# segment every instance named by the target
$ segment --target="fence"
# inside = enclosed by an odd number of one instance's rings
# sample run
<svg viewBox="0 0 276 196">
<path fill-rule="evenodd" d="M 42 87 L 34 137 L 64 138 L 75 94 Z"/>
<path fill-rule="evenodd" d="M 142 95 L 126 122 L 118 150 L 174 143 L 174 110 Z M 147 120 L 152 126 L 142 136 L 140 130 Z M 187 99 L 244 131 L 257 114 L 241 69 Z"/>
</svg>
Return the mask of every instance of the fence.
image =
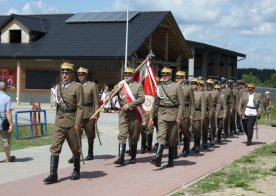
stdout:
<svg viewBox="0 0 276 196">
<path fill-rule="evenodd" d="M 264 96 L 264 93 L 267 91 L 271 92 L 270 93 L 271 98 L 275 100 L 276 98 L 276 88 L 272 88 L 262 87 L 256 87 L 256 92 L 261 93 L 262 96 Z"/>
<path fill-rule="evenodd" d="M 16 139 L 19 139 L 19 132 L 18 128 L 21 127 L 26 126 L 30 126 L 30 138 L 33 138 L 38 136 L 38 131 L 37 126 L 41 125 L 41 134 L 43 135 L 47 135 L 47 123 L 46 110 L 23 110 L 21 111 L 17 111 L 15 114 L 15 123 L 16 135 Z M 29 119 L 28 119 L 26 124 L 19 124 L 18 121 L 18 115 L 21 114 L 25 114 L 29 113 Z M 43 112 L 44 114 L 44 118 L 43 122 L 40 122 L 40 112 Z M 36 116 L 36 112 L 38 114 L 37 117 L 38 117 L 38 121 L 36 117 Z M 35 133 L 34 131 L 35 128 Z M 35 115 L 35 119 L 34 117 Z"/>
</svg>

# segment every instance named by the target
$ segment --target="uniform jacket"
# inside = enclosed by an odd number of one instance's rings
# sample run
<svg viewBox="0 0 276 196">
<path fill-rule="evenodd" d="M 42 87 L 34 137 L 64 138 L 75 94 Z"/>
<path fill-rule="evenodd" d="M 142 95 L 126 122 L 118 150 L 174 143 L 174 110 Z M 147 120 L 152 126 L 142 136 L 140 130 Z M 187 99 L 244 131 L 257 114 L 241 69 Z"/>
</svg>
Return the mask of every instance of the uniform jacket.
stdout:
<svg viewBox="0 0 276 196">
<path fill-rule="evenodd" d="M 227 107 L 228 110 L 233 110 L 234 108 L 234 101 L 232 89 L 231 89 L 227 87 L 226 88 L 222 90 L 222 92 L 225 96 Z"/>
<path fill-rule="evenodd" d="M 249 97 L 249 93 L 243 93 L 243 94 L 240 101 L 238 109 L 239 116 L 240 115 L 243 117 L 241 118 L 245 118 L 245 110 L 248 103 Z M 257 110 L 257 114 L 259 115 L 260 114 L 262 109 L 261 104 L 261 94 L 255 92 L 254 95 L 254 96 L 253 100 L 254 106 Z"/>
<path fill-rule="evenodd" d="M 63 88 L 62 84 L 58 84 L 57 89 L 57 102 L 61 102 L 57 104 L 57 108 L 56 119 L 55 123 L 57 126 L 64 127 L 71 127 L 75 125 L 81 125 L 81 123 L 83 116 L 84 108 L 83 93 L 83 89 L 82 85 L 73 81 L 64 86 Z M 75 112 L 64 112 L 64 110 L 75 110 Z M 61 95 L 62 92 L 62 97 Z"/>
<path fill-rule="evenodd" d="M 129 85 L 130 89 L 132 93 L 136 100 L 130 103 L 129 103 L 125 97 L 125 95 L 121 89 L 118 94 L 119 95 L 118 98 L 120 106 L 120 117 L 122 117 L 126 116 L 133 119 L 137 118 L 137 115 L 133 109 L 134 108 L 141 105 L 145 102 L 145 97 L 143 87 L 141 83 L 134 82 L 130 82 Z M 126 104 L 128 104 L 128 105 L 130 109 L 126 111 L 125 112 L 122 108 L 122 106 Z"/>
<path fill-rule="evenodd" d="M 184 104 L 185 104 L 183 91 L 180 85 L 174 82 L 170 82 L 169 85 L 159 84 L 157 90 L 157 96 L 152 108 L 151 113 L 151 118 L 153 118 L 156 105 L 158 106 L 158 111 L 157 109 L 158 114 L 157 116 L 158 120 L 171 121 L 176 121 L 176 119 L 183 120 L 184 114 Z M 166 92 L 169 97 L 169 98 L 165 95 L 164 90 L 165 89 Z M 162 86 L 163 85 L 163 86 L 165 88 L 163 90 Z"/>
<path fill-rule="evenodd" d="M 97 109 L 98 111 L 99 106 L 98 95 L 98 89 L 97 85 L 93 82 L 88 81 L 83 84 L 82 83 L 84 94 L 84 110 L 83 119 L 88 119 L 94 114 Z"/>
<path fill-rule="evenodd" d="M 195 106 L 195 114 L 193 120 L 204 120 L 206 111 L 206 99 L 204 95 L 204 93 L 205 92 L 201 91 L 196 90 L 195 92 L 194 90 Z"/>
<path fill-rule="evenodd" d="M 219 93 L 218 96 L 216 107 L 216 113 L 215 115 L 219 118 L 225 118 L 227 113 L 227 107 L 226 102 L 225 95 L 221 93 Z"/>
<path fill-rule="evenodd" d="M 204 95 L 206 100 L 206 109 L 205 118 L 212 118 L 214 110 L 214 102 L 212 98 L 211 92 L 207 91 L 204 91 Z"/>
<path fill-rule="evenodd" d="M 181 84 L 182 89 L 183 91 L 185 103 L 184 106 L 184 118 L 187 118 L 191 116 L 194 117 L 195 109 L 195 105 L 194 92 L 190 85 Z"/>
</svg>

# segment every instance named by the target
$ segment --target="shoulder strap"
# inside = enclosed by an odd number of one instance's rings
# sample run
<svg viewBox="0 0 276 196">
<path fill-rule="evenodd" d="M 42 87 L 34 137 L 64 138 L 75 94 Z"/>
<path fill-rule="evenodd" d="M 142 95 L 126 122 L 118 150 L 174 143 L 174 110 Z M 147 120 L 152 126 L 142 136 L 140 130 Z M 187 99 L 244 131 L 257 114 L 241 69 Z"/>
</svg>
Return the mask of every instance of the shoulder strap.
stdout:
<svg viewBox="0 0 276 196">
<path fill-rule="evenodd" d="M 175 105 L 178 105 L 176 104 L 175 103 L 170 97 L 169 95 L 168 97 L 168 95 L 164 88 L 163 84 L 161 84 L 163 90 L 167 98 Z"/>
</svg>

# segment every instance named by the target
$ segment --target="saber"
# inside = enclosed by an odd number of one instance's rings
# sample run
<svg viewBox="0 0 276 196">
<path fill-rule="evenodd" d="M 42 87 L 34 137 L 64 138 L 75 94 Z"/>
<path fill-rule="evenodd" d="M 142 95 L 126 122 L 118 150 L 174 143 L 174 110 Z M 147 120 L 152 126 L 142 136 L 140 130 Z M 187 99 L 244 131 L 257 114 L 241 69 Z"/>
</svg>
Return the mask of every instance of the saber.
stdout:
<svg viewBox="0 0 276 196">
<path fill-rule="evenodd" d="M 258 122 L 257 124 L 258 120 L 258 117 L 257 117 L 255 125 L 256 126 L 255 130 L 256 128 L 256 138 L 258 141 Z"/>
<path fill-rule="evenodd" d="M 102 145 L 99 133 L 97 124 L 97 120 L 95 123 L 95 128 L 97 135 L 100 145 L 101 146 Z"/>
<path fill-rule="evenodd" d="M 212 122 L 210 118 L 209 121 L 209 127 L 211 139 L 212 144 L 214 144 L 213 132 L 212 127 Z"/>
<path fill-rule="evenodd" d="M 236 133 L 238 133 L 238 129 L 237 118 L 237 110 L 235 113 L 235 123 Z"/>
<path fill-rule="evenodd" d="M 81 156 L 83 162 L 83 166 L 85 163 L 82 150 L 81 140 L 79 132 L 77 132 L 78 142 Z"/>
</svg>

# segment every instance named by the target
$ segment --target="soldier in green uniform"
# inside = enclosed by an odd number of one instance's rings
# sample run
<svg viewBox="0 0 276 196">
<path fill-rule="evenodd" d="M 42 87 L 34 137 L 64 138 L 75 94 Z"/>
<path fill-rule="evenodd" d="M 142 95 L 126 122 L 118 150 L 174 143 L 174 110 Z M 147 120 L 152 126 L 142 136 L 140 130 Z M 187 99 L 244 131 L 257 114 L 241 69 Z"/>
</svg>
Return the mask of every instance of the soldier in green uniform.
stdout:
<svg viewBox="0 0 276 196">
<path fill-rule="evenodd" d="M 221 94 L 221 89 L 219 84 L 216 84 L 214 87 L 214 89 L 218 92 L 216 104 L 215 111 L 215 125 L 217 129 L 217 143 L 221 143 L 221 135 L 223 128 L 224 125 L 223 125 L 225 117 L 226 117 L 227 109 L 226 101 L 225 96 L 222 92 Z"/>
<path fill-rule="evenodd" d="M 200 142 L 202 131 L 203 126 L 203 122 L 205 118 L 206 108 L 206 99 L 203 91 L 199 90 L 199 82 L 196 78 L 191 81 L 191 85 L 194 91 L 195 105 L 195 114 L 193 119 L 192 124 L 194 135 L 194 145 L 192 149 L 194 151 L 197 153 L 199 153 L 200 149 Z"/>
<path fill-rule="evenodd" d="M 143 87 L 141 83 L 134 82 L 134 78 L 135 70 L 131 68 L 126 68 L 124 71 L 124 79 L 125 83 L 131 92 L 126 93 L 125 89 L 127 88 L 122 87 L 119 92 L 119 97 L 118 95 L 120 105 L 119 118 L 119 133 L 118 137 L 119 145 L 119 158 L 113 163 L 123 166 L 125 161 L 124 157 L 125 153 L 127 137 L 130 136 L 131 148 L 130 152 L 131 158 L 129 162 L 131 164 L 136 164 L 137 142 L 138 144 L 141 128 L 141 122 L 145 119 L 141 119 L 137 113 L 139 107 L 144 103 L 145 99 Z M 129 93 L 131 93 L 135 100 L 131 101 L 127 98 L 131 95 Z"/>
<path fill-rule="evenodd" d="M 253 84 L 248 84 L 248 93 L 243 93 L 238 108 L 238 112 L 241 117 L 242 117 L 243 125 L 244 130 L 247 136 L 247 140 L 246 144 L 247 146 L 251 145 L 253 136 L 253 132 L 255 123 L 260 114 L 262 109 L 261 104 L 261 94 L 255 92 L 255 85 Z"/>
<path fill-rule="evenodd" d="M 205 82 L 203 80 L 199 80 L 199 90 L 202 91 L 203 91 L 205 99 L 206 104 L 205 117 L 203 122 L 202 131 L 202 137 L 203 147 L 204 149 L 208 148 L 208 147 L 207 143 L 208 139 L 209 121 L 211 120 L 213 114 L 214 106 L 213 100 L 210 92 L 206 90 L 205 89 Z"/>
<path fill-rule="evenodd" d="M 209 125 L 211 129 L 210 132 L 211 145 L 214 145 L 214 141 L 216 134 L 216 128 L 215 111 L 218 99 L 219 92 L 216 90 L 214 90 L 214 81 L 212 79 L 208 79 L 206 82 L 206 89 L 210 94 L 212 99 L 213 105 L 213 112 L 212 112 L 209 110 L 210 123 L 212 124 Z"/>
<path fill-rule="evenodd" d="M 162 68 L 162 82 L 158 85 L 157 90 L 157 96 L 152 108 L 150 121 L 153 125 L 153 119 L 155 110 L 154 109 L 156 104 L 158 107 L 157 115 L 158 123 L 158 127 L 157 140 L 158 146 L 157 151 L 155 157 L 151 160 L 151 164 L 153 164 L 157 167 L 161 167 L 161 161 L 162 159 L 164 146 L 168 140 L 169 150 L 169 158 L 168 162 L 167 167 L 173 167 L 174 165 L 173 161 L 174 157 L 174 152 L 178 142 L 178 132 L 180 124 L 183 119 L 184 109 L 184 104 L 185 104 L 183 92 L 180 85 L 172 81 L 172 69 L 166 68 Z"/>
<path fill-rule="evenodd" d="M 232 106 L 232 110 L 230 111 L 232 111 L 229 116 L 230 120 L 229 118 L 229 125 L 230 123 L 229 129 L 231 137 L 232 135 L 238 133 L 236 132 L 235 117 L 236 115 L 235 114 L 236 100 L 237 92 L 235 88 L 234 87 L 234 81 L 230 79 L 227 82 L 227 86 L 232 92 L 232 98 L 231 102 Z"/>
<path fill-rule="evenodd" d="M 182 71 L 178 71 L 177 73 L 176 71 L 176 79 L 175 79 L 178 84 L 180 84 L 184 95 L 185 104 L 184 105 L 184 118 L 180 125 L 181 130 L 181 134 L 185 135 L 184 136 L 184 144 L 182 152 L 183 152 L 184 157 L 187 157 L 189 153 L 190 147 L 190 139 L 191 135 L 189 129 L 190 125 L 194 115 L 195 109 L 195 105 L 194 92 L 190 85 L 187 82 L 185 76 L 186 78 L 186 72 Z"/>
<path fill-rule="evenodd" d="M 43 181 L 48 184 L 56 183 L 58 179 L 57 168 L 58 170 L 59 155 L 61 151 L 64 140 L 66 139 L 73 154 L 73 158 L 74 166 L 73 173 L 70 180 L 76 180 L 80 178 L 80 148 L 78 138 L 79 140 L 79 133 L 81 130 L 81 123 L 83 116 L 83 89 L 82 85 L 72 81 L 73 75 L 73 65 L 65 62 L 61 66 L 61 78 L 62 82 L 57 85 L 57 95 L 56 99 L 57 103 L 57 109 L 55 125 L 55 129 L 53 135 L 53 143 L 50 148 L 51 154 L 50 171 L 50 175 Z"/>
<path fill-rule="evenodd" d="M 77 70 L 78 77 L 80 84 L 82 84 L 84 92 L 84 111 L 82 123 L 82 127 L 85 131 L 88 141 L 88 154 L 86 158 L 84 159 L 87 161 L 92 160 L 94 159 L 94 155 L 93 151 L 95 135 L 95 123 L 97 119 L 97 117 L 96 117 L 92 120 L 90 120 L 90 118 L 99 107 L 98 94 L 98 89 L 97 85 L 93 82 L 87 81 L 88 71 L 88 69 L 81 67 Z M 68 160 L 69 163 L 73 163 L 73 157 Z"/>
<path fill-rule="evenodd" d="M 223 76 L 221 79 L 221 91 L 225 96 L 227 107 L 227 112 L 226 116 L 224 120 L 224 130 L 225 138 L 227 138 L 229 134 L 229 128 L 230 128 L 229 126 L 230 116 L 232 112 L 234 107 L 233 106 L 233 94 L 232 90 L 228 87 L 226 85 L 227 82 L 225 78 Z"/>
</svg>

